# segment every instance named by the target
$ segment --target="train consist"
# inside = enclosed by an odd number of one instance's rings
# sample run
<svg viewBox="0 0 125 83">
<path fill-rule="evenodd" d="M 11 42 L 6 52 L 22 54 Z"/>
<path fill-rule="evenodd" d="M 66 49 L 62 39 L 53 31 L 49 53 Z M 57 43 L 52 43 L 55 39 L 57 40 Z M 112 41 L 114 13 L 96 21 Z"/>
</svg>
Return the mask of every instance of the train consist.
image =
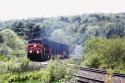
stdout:
<svg viewBox="0 0 125 83">
<path fill-rule="evenodd" d="M 69 56 L 69 46 L 64 44 L 48 40 L 49 39 L 33 39 L 28 41 L 27 50 L 27 56 L 30 60 L 35 61 L 43 61 L 47 60 L 51 58 L 57 57 L 63 59 L 64 58 L 68 58 Z"/>
</svg>

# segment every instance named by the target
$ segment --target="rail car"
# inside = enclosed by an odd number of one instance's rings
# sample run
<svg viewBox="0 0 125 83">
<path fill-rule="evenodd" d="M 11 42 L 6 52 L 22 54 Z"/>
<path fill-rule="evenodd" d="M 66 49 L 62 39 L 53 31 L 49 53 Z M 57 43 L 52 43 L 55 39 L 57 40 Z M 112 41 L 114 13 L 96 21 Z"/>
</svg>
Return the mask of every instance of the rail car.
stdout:
<svg viewBox="0 0 125 83">
<path fill-rule="evenodd" d="M 65 44 L 60 43 L 48 40 L 49 39 L 33 39 L 28 41 L 27 50 L 27 56 L 30 60 L 35 61 L 42 61 L 49 60 L 51 58 L 57 57 L 61 59 L 66 58 L 70 57 L 69 56 L 69 46 Z"/>
</svg>

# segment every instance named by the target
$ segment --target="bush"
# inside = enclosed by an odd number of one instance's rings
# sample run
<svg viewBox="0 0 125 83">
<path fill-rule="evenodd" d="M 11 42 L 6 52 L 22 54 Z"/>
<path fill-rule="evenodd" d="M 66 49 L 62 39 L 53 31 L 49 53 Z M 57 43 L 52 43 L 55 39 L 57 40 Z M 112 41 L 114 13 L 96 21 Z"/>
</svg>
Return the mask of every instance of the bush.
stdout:
<svg viewBox="0 0 125 83">
<path fill-rule="evenodd" d="M 116 69 L 124 69 L 125 67 L 125 39 L 123 38 L 114 38 L 110 39 L 100 38 L 91 38 L 91 39 L 87 41 L 86 46 L 85 52 L 85 56 L 83 56 L 82 64 L 89 67 L 97 68 L 101 68 L 105 69 L 109 68 Z"/>
<path fill-rule="evenodd" d="M 4 64 L 3 66 L 5 67 L 2 67 L 3 69 L 6 68 L 6 72 L 4 72 L 0 73 L 0 80 L 4 82 L 6 81 L 9 82 L 21 81 L 32 80 L 39 80 L 43 83 L 53 83 L 51 82 L 59 80 L 62 81 L 60 80 L 66 81 L 63 79 L 70 80 L 72 76 L 73 76 L 71 67 L 69 68 L 64 64 L 61 63 L 57 60 L 52 61 L 54 60 L 52 60 L 50 61 L 48 66 L 45 69 L 28 71 L 27 65 L 27 60 L 23 61 L 20 65 L 18 64 L 19 65 L 15 64 L 13 66 L 13 63 L 11 62 L 6 63 L 6 65 Z M 25 66 L 27 69 L 27 70 L 25 70 Z M 21 59 L 18 61 L 22 61 Z M 2 66 L 1 64 L 0 66 Z"/>
<path fill-rule="evenodd" d="M 65 69 L 65 65 L 60 63 L 58 60 L 54 60 L 56 61 L 50 61 L 49 65 L 48 66 L 44 71 L 43 73 L 44 73 L 42 77 L 41 76 L 41 80 L 44 80 L 46 82 L 50 82 L 64 78 L 64 77 L 66 73 Z"/>
<path fill-rule="evenodd" d="M 5 29 L 5 30 L 0 31 L 0 36 L 1 36 L 3 40 L 1 44 L 0 45 L 0 53 L 4 55 L 11 55 L 9 54 L 13 55 L 16 54 L 14 55 L 20 54 L 18 55 L 22 55 L 22 53 L 25 54 L 25 46 L 24 41 L 17 36 L 14 31 L 13 31 L 9 29 Z"/>
</svg>

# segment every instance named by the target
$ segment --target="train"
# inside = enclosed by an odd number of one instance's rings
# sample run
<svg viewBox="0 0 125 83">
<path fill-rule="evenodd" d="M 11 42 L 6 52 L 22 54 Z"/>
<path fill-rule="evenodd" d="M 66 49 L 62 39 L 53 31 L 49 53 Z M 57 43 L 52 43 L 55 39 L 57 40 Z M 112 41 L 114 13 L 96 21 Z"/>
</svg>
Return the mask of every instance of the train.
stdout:
<svg viewBox="0 0 125 83">
<path fill-rule="evenodd" d="M 69 46 L 68 45 L 53 41 L 52 41 L 48 39 L 32 39 L 28 41 L 27 50 L 27 58 L 28 58 L 33 61 L 45 61 L 50 59 L 50 58 L 54 59 L 56 57 L 60 59 L 69 58 Z"/>
</svg>

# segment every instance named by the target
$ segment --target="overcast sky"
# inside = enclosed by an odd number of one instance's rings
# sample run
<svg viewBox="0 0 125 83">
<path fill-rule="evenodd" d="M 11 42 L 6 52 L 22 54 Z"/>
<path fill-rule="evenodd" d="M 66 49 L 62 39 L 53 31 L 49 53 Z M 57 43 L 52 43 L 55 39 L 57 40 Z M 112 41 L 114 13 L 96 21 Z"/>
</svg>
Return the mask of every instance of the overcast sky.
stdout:
<svg viewBox="0 0 125 83">
<path fill-rule="evenodd" d="M 76 15 L 86 13 L 114 13 L 125 12 L 125 0 L 0 0 L 0 20 L 18 19 L 33 17 L 52 17 L 64 15 Z"/>
</svg>

